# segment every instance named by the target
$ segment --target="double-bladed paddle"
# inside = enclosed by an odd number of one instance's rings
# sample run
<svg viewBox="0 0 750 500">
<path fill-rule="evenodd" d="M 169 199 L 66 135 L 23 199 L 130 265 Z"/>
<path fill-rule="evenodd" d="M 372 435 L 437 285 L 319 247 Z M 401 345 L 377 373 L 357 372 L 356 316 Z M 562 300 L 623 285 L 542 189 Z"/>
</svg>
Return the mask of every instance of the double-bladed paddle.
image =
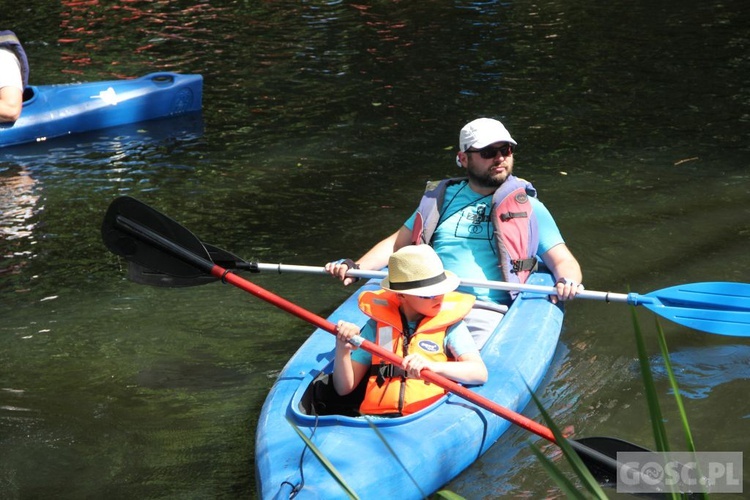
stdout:
<svg viewBox="0 0 750 500">
<path fill-rule="evenodd" d="M 332 334 L 336 335 L 336 325 L 243 278 L 214 262 L 211 253 L 195 235 L 176 222 L 132 197 L 119 197 L 112 202 L 105 216 L 102 227 L 103 241 L 109 250 L 135 264 L 140 277 L 148 276 L 146 269 L 158 276 L 151 284 L 166 285 L 170 279 L 175 281 L 167 286 L 177 286 L 193 284 L 204 275 L 233 285 Z M 581 458 L 599 482 L 612 484 L 616 481 L 618 470 L 627 469 L 630 475 L 639 472 L 616 460 L 617 452 L 649 451 L 644 448 L 615 438 L 597 437 L 577 440 L 568 439 L 564 440 Z M 520 414 L 501 406 L 453 381 L 424 368 L 421 374 L 422 378 L 553 443 L 560 444 L 550 429 Z M 402 363 L 402 358 L 374 343 L 360 337 L 351 340 L 362 349 L 398 365 Z M 214 260 L 237 261 L 235 256 L 212 247 Z"/>
<path fill-rule="evenodd" d="M 575 298 L 641 305 L 658 315 L 681 325 L 709 333 L 750 338 L 750 284 L 731 282 L 700 282 L 674 286 L 645 294 L 629 293 L 628 294 L 585 290 L 579 292 Z M 248 262 L 226 251 L 209 244 L 203 243 L 211 261 L 225 268 L 243 270 L 256 273 L 265 271 L 285 273 L 329 274 L 324 267 Z M 158 272 L 131 262 L 129 266 L 129 278 L 135 282 L 157 286 L 193 286 L 211 282 L 217 279 L 204 274 L 193 277 Z M 557 293 L 555 287 L 495 281 L 461 279 L 462 286 L 466 286 L 552 295 Z M 361 278 L 384 278 L 387 273 L 383 271 L 359 270 L 350 270 L 346 276 Z"/>
<path fill-rule="evenodd" d="M 701 282 L 670 287 L 645 294 L 631 293 L 629 294 L 583 290 L 577 293 L 576 298 L 625 303 L 635 306 L 642 306 L 662 317 L 684 326 L 709 333 L 750 338 L 750 284 L 731 282 Z M 553 295 L 557 293 L 555 287 L 485 280 L 471 280 L 462 278 L 460 283 L 464 286 Z M 328 274 L 324 267 L 238 262 L 238 269 L 246 268 L 247 270 Z M 351 270 L 347 276 L 366 278 L 383 278 L 387 274 L 382 271 Z"/>
</svg>

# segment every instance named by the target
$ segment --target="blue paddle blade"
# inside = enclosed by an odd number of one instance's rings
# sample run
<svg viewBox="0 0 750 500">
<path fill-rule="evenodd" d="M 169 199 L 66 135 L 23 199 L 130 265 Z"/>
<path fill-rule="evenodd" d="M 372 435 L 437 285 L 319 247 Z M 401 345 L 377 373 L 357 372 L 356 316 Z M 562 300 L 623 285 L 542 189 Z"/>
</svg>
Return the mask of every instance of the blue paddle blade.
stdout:
<svg viewBox="0 0 750 500">
<path fill-rule="evenodd" d="M 750 337 L 750 284 L 730 282 L 704 282 L 681 285 L 655 291 L 642 296 L 630 293 L 628 302 L 634 305 L 642 305 L 653 312 L 674 322 L 694 329 L 716 334 L 744 337 Z"/>
</svg>

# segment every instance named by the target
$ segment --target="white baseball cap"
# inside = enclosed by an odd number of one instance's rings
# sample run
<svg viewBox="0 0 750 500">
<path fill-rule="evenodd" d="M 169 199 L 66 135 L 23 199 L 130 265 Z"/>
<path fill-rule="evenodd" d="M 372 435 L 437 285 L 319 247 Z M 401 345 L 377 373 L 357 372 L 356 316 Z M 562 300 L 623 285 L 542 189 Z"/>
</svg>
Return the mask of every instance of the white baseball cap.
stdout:
<svg viewBox="0 0 750 500">
<path fill-rule="evenodd" d="M 480 149 L 497 142 L 507 142 L 515 146 L 517 144 L 503 124 L 495 119 L 485 118 L 479 118 L 468 123 L 461 129 L 459 137 L 459 146 L 461 151 L 464 152 L 472 147 Z"/>
</svg>

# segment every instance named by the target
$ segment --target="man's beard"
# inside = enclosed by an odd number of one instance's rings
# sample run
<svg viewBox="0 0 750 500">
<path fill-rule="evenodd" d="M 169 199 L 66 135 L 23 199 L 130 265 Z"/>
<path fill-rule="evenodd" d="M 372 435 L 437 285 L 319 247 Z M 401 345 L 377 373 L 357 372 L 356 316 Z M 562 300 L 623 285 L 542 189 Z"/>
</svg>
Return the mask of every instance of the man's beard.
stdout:
<svg viewBox="0 0 750 500">
<path fill-rule="evenodd" d="M 467 169 L 467 175 L 470 181 L 481 187 L 490 188 L 496 188 L 502 185 L 511 173 L 511 169 L 506 169 L 506 174 L 503 178 L 498 175 L 493 176 L 488 168 L 483 174 L 477 174 L 474 169 Z"/>
</svg>

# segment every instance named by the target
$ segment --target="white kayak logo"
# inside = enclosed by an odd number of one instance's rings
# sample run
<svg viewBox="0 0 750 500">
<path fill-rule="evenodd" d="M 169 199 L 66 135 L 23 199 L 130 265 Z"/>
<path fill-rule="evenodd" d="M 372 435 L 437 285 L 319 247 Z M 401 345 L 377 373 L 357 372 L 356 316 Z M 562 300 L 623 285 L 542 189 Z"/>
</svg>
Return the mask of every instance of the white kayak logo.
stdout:
<svg viewBox="0 0 750 500">
<path fill-rule="evenodd" d="M 109 87 L 108 89 L 100 91 L 98 95 L 91 96 L 92 99 L 100 99 L 106 103 L 114 106 L 118 104 L 119 100 L 117 95 L 113 87 Z"/>
</svg>

